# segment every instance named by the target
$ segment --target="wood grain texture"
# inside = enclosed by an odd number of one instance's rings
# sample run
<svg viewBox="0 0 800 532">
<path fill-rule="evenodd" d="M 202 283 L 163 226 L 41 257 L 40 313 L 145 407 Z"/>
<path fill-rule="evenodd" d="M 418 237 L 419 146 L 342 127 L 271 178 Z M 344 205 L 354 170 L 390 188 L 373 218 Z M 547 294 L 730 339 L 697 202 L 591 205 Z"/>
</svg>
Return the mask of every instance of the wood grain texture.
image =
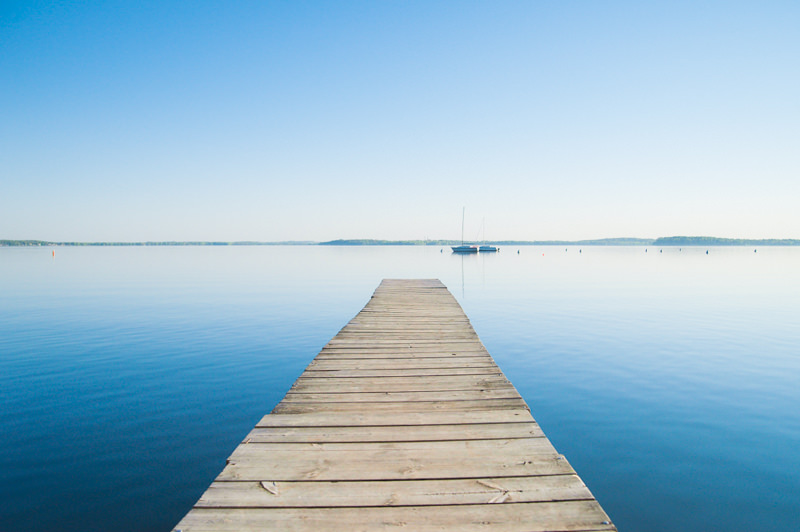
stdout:
<svg viewBox="0 0 800 532">
<path fill-rule="evenodd" d="M 278 507 L 324 507 L 415 506 L 481 504 L 487 503 L 507 493 L 509 502 L 541 502 L 591 499 L 591 493 L 575 475 L 553 475 L 534 477 L 508 477 L 475 479 L 413 480 L 375 482 L 336 482 L 314 481 L 274 482 L 268 484 L 269 490 L 259 482 L 215 482 L 197 503 L 199 507 L 263 508 Z"/>
<path fill-rule="evenodd" d="M 477 531 L 610 531 L 617 530 L 565 458 L 555 450 L 529 412 L 528 407 L 485 349 L 458 303 L 438 280 L 384 280 L 361 312 L 334 337 L 304 371 L 274 410 L 263 418 L 234 451 L 217 478 L 175 529 L 185 532 L 271 530 L 306 531 L 352 530 Z"/>
</svg>

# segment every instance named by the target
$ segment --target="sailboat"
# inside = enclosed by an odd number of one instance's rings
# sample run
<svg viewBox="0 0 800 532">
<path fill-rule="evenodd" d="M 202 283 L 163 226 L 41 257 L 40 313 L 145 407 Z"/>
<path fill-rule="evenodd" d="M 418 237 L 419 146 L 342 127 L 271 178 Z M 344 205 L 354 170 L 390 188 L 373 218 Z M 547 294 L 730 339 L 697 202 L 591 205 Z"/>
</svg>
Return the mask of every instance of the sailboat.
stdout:
<svg viewBox="0 0 800 532">
<path fill-rule="evenodd" d="M 462 210 L 462 232 L 461 245 L 452 247 L 453 253 L 463 253 L 461 254 L 470 253 L 478 253 L 478 247 L 474 245 L 464 244 L 464 226 L 465 206 Z"/>
<path fill-rule="evenodd" d="M 482 222 L 483 242 L 478 248 L 480 253 L 487 252 L 495 252 L 499 251 L 499 248 L 495 246 L 486 244 L 485 235 L 485 218 Z"/>
</svg>

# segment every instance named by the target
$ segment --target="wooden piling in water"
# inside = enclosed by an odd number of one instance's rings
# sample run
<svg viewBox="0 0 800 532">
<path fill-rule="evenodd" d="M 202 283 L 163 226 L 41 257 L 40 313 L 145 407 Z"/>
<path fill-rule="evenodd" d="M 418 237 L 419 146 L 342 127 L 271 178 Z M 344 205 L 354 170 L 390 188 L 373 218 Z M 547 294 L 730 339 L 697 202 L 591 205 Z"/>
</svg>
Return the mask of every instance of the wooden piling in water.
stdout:
<svg viewBox="0 0 800 532">
<path fill-rule="evenodd" d="M 234 451 L 222 472 L 175 529 L 185 532 L 271 530 L 304 531 L 405 529 L 411 531 L 598 531 L 617 530 L 565 458 L 558 454 L 532 417 L 526 404 L 487 352 L 456 300 L 439 280 L 384 280 L 363 310 L 324 347 L 269 416 L 265 416 Z"/>
</svg>

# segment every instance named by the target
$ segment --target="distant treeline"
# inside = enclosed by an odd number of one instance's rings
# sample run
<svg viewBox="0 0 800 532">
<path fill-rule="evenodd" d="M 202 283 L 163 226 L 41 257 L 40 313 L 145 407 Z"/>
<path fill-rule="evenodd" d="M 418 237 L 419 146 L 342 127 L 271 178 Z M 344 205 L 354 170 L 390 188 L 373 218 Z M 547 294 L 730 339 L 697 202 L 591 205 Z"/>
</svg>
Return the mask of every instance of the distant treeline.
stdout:
<svg viewBox="0 0 800 532">
<path fill-rule="evenodd" d="M 676 236 L 672 237 L 664 237 L 656 239 L 652 244 L 658 246 L 749 246 L 753 245 L 770 246 L 793 246 L 800 245 L 800 240 L 796 239 L 735 239 L 701 236 Z"/>
<path fill-rule="evenodd" d="M 251 241 L 216 242 L 206 241 L 172 241 L 150 242 L 62 242 L 31 240 L 0 240 L 0 246 L 251 246 L 274 245 L 316 245 L 316 242 L 308 241 L 263 242 Z"/>
<path fill-rule="evenodd" d="M 257 241 L 237 241 L 227 242 L 193 241 L 131 242 L 59 242 L 35 240 L 0 240 L 0 247 L 5 246 L 256 246 L 279 245 L 313 245 L 346 246 L 449 246 L 461 244 L 458 240 L 388 240 L 366 239 L 339 239 L 325 242 L 303 241 L 261 242 Z M 735 239 L 700 236 L 674 236 L 655 239 L 633 238 L 615 238 L 573 241 L 561 240 L 531 241 L 490 241 L 493 245 L 504 246 L 554 245 L 613 246 L 751 246 L 755 245 L 766 246 L 800 246 L 800 239 Z"/>
</svg>

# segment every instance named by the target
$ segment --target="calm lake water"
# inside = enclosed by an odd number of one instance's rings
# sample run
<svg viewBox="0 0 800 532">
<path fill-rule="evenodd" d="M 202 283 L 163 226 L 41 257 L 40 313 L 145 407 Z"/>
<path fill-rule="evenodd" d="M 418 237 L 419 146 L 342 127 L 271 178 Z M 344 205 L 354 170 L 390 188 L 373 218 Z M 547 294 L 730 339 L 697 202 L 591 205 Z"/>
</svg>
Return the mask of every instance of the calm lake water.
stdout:
<svg viewBox="0 0 800 532">
<path fill-rule="evenodd" d="M 170 531 L 221 470 L 228 455 L 262 416 L 272 409 L 323 345 L 363 307 L 382 278 L 440 278 L 459 300 L 485 345 L 525 399 L 554 446 L 565 455 L 622 531 L 800 531 L 800 248 L 703 248 L 583 247 L 504 247 L 499 254 L 463 257 L 432 247 L 293 247 L 54 248 L 0 248 L 0 501 L 0 531 Z"/>
</svg>

